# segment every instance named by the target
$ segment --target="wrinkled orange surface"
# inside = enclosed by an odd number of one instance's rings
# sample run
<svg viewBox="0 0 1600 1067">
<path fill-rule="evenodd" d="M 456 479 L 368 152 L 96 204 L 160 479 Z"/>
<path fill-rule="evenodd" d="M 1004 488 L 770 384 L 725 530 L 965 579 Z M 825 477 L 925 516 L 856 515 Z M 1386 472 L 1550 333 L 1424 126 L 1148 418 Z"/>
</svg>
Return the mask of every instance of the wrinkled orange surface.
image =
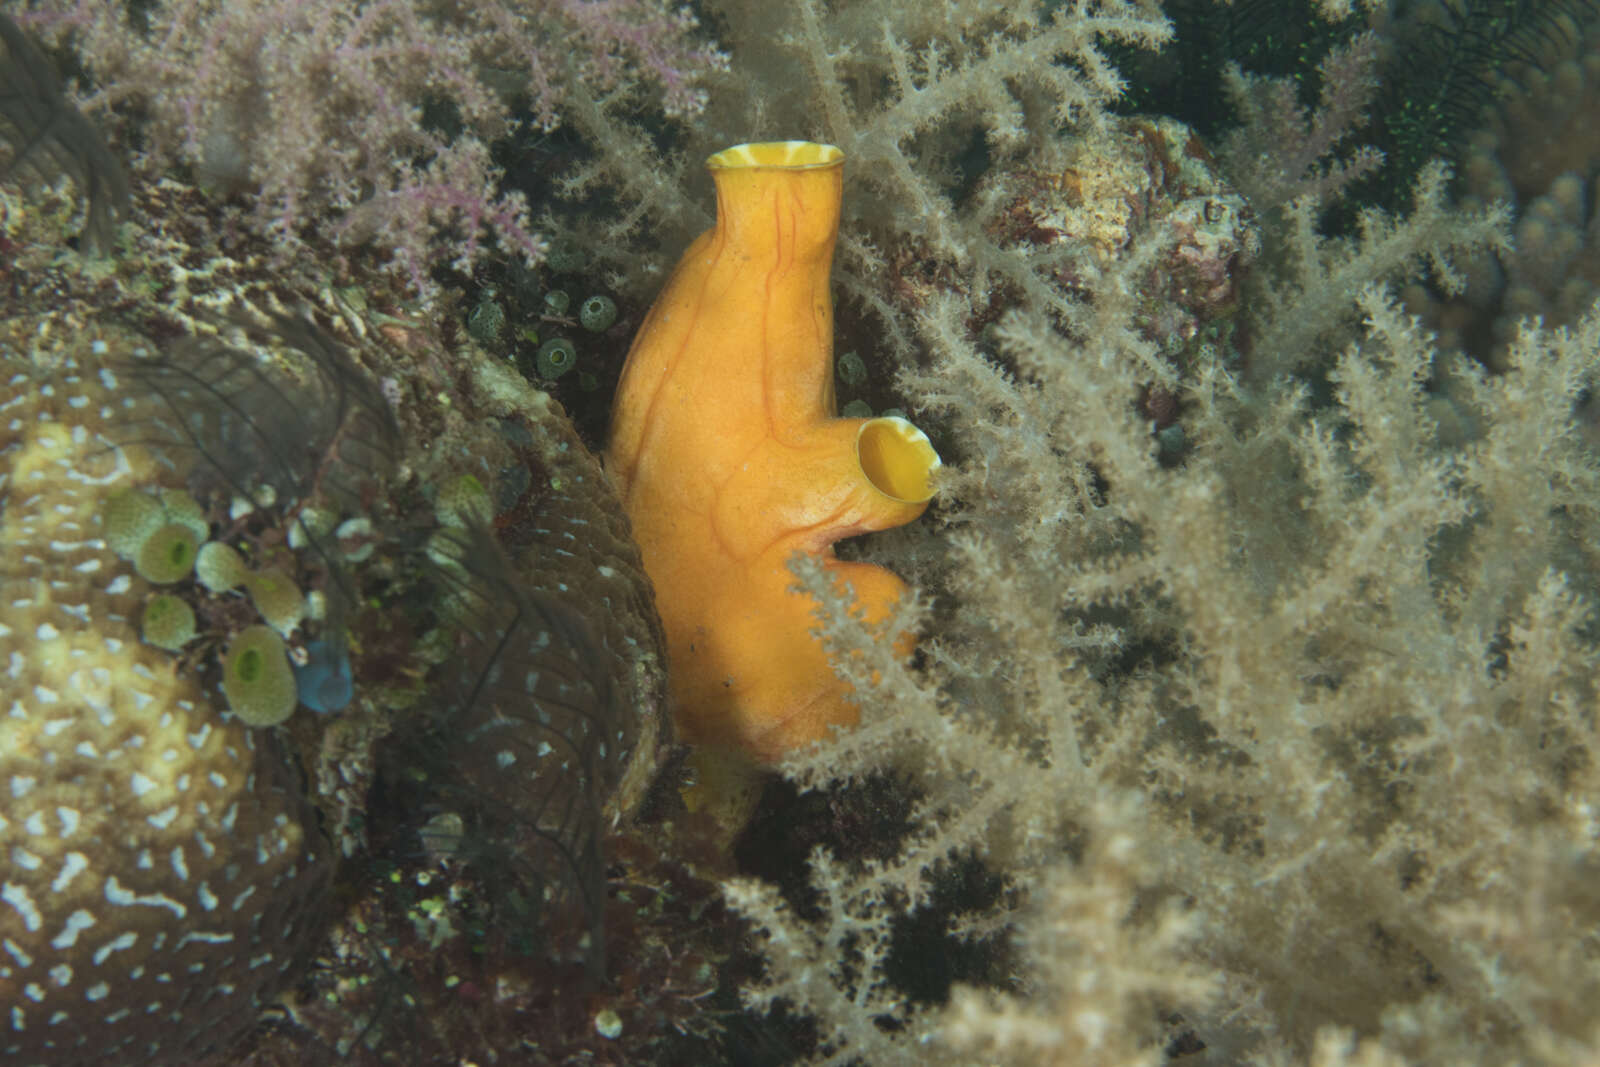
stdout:
<svg viewBox="0 0 1600 1067">
<path fill-rule="evenodd" d="M 835 418 L 829 276 L 840 211 L 842 153 L 803 141 L 730 148 L 709 160 L 717 190 L 717 225 L 692 243 L 640 327 L 620 382 L 606 463 L 630 515 L 666 630 L 671 684 L 681 734 L 690 742 L 736 749 L 764 762 L 827 734 L 829 726 L 856 724 L 859 713 L 814 636 L 813 599 L 789 589 L 794 579 L 784 563 L 796 551 L 819 556 L 831 572 L 850 583 L 869 618 L 880 617 L 906 587 L 900 579 L 878 566 L 836 560 L 831 545 L 840 538 L 906 523 L 921 513 L 931 489 L 902 500 L 879 489 L 857 460 L 857 438 L 864 420 Z M 924 487 L 929 464 L 918 451 L 906 478 Z"/>
</svg>

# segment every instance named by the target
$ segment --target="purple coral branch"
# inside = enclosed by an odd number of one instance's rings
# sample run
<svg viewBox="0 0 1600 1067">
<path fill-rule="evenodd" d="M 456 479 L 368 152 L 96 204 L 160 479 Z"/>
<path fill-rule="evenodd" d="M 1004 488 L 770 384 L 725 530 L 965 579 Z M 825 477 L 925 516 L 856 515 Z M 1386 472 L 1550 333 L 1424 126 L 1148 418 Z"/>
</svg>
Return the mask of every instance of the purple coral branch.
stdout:
<svg viewBox="0 0 1600 1067">
<path fill-rule="evenodd" d="M 150 7 L 148 35 L 129 35 L 120 0 L 41 0 L 27 20 L 35 30 L 75 47 L 103 89 L 84 103 L 92 109 L 136 99 L 147 118 L 148 165 L 160 171 L 182 162 L 217 191 L 252 194 L 251 227 L 272 237 L 285 257 L 327 232 L 341 245 L 377 240 L 420 295 L 432 294 L 429 272 L 441 263 L 467 267 L 481 259 L 489 233 L 507 250 L 536 261 L 545 245 L 529 228 L 524 198 L 500 192 L 501 174 L 483 145 L 510 129 L 516 99 L 546 128 L 556 125 L 568 96 L 657 87 L 656 104 L 669 113 L 690 113 L 704 103 L 696 82 L 724 62 L 722 55 L 696 38 L 693 16 L 668 9 L 658 0 L 504 0 L 444 7 L 417 0 L 165 0 Z M 454 105 L 463 128 L 451 138 L 424 124 L 423 103 L 442 98 Z"/>
</svg>

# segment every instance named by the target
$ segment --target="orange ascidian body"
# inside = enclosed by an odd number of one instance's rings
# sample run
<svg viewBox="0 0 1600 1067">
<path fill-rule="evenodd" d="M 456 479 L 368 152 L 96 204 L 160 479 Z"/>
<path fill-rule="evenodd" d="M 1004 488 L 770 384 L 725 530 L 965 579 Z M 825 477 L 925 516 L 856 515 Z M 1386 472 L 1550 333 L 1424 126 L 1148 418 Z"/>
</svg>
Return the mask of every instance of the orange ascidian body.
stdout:
<svg viewBox="0 0 1600 1067">
<path fill-rule="evenodd" d="M 717 191 L 717 223 L 690 246 L 641 325 L 620 380 L 606 462 L 633 524 L 668 639 L 669 677 L 680 731 L 687 741 L 769 762 L 860 718 L 847 685 L 836 677 L 816 636 L 815 599 L 796 590 L 787 562 L 797 551 L 820 557 L 828 571 L 850 585 L 868 620 L 882 617 L 907 587 L 881 566 L 836 560 L 831 546 L 841 538 L 907 523 L 921 514 L 932 495 L 931 473 L 940 461 L 926 437 L 903 418 L 835 418 L 829 278 L 840 213 L 843 155 L 837 148 L 809 141 L 737 145 L 708 159 Z"/>
</svg>

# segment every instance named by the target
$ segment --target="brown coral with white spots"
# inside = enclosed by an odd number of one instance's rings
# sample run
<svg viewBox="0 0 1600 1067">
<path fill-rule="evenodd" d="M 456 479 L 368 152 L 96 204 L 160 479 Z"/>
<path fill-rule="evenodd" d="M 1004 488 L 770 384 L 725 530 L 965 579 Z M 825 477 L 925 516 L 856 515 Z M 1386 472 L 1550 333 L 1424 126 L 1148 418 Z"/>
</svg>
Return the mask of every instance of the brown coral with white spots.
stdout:
<svg viewBox="0 0 1600 1067">
<path fill-rule="evenodd" d="M 0 855 L 0 1055 L 9 1064 L 193 1064 L 225 1049 L 256 1021 L 261 1005 L 280 991 L 316 929 L 315 917 L 330 885 L 331 854 L 277 738 L 225 718 L 176 656 L 140 642 L 136 619 L 151 588 L 105 544 L 100 516 L 107 494 L 124 487 L 148 488 L 171 476 L 137 447 L 115 448 L 99 430 L 130 405 L 115 376 L 80 352 L 85 368 L 70 360 L 50 374 L 0 360 L 0 569 Z"/>
</svg>

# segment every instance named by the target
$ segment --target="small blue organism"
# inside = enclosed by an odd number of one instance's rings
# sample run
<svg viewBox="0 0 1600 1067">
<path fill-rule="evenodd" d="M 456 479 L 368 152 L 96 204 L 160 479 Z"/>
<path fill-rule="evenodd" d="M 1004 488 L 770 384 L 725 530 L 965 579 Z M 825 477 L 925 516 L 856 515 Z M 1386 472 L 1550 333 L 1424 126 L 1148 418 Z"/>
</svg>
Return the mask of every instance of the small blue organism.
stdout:
<svg viewBox="0 0 1600 1067">
<path fill-rule="evenodd" d="M 341 710 L 349 704 L 353 696 L 353 678 L 347 649 L 343 641 L 314 640 L 305 644 L 307 662 L 294 668 L 298 699 L 302 705 L 314 712 L 325 713 Z"/>
</svg>

